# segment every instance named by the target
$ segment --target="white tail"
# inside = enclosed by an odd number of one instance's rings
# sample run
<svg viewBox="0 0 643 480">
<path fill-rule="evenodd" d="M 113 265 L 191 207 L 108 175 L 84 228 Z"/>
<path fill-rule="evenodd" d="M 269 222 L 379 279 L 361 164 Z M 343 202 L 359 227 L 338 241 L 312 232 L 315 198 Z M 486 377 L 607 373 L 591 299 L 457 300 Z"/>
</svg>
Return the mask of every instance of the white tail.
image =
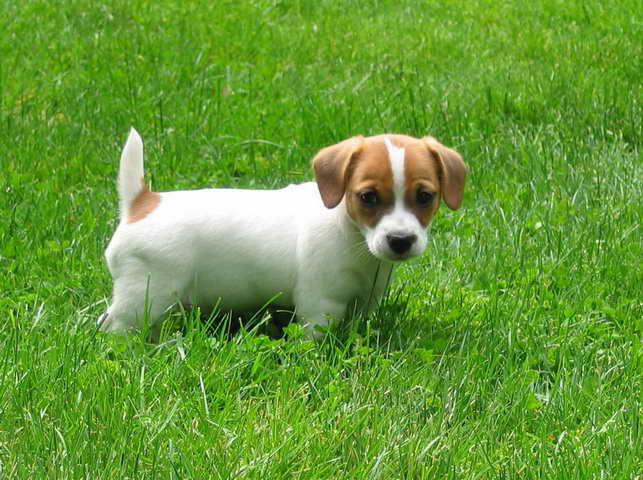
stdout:
<svg viewBox="0 0 643 480">
<path fill-rule="evenodd" d="M 141 137 L 135 129 L 131 128 L 128 138 L 122 152 L 120 162 L 118 177 L 118 188 L 120 213 L 121 219 L 127 216 L 130 206 L 133 201 L 143 188 L 144 165 L 143 158 L 143 145 Z"/>
</svg>

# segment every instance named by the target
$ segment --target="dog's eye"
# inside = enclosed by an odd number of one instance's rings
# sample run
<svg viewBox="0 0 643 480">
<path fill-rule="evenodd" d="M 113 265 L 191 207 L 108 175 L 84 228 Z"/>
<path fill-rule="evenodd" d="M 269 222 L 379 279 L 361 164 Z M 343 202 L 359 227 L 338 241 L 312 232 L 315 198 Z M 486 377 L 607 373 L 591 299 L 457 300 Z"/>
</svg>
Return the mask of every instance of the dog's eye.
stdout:
<svg viewBox="0 0 643 480">
<path fill-rule="evenodd" d="M 418 190 L 416 198 L 418 204 L 422 206 L 427 206 L 432 202 L 434 195 L 434 194 L 426 190 Z"/>
<path fill-rule="evenodd" d="M 372 206 L 376 205 L 378 202 L 378 198 L 377 194 L 375 190 L 367 190 L 363 192 L 360 192 L 358 195 L 360 199 L 365 205 Z"/>
</svg>

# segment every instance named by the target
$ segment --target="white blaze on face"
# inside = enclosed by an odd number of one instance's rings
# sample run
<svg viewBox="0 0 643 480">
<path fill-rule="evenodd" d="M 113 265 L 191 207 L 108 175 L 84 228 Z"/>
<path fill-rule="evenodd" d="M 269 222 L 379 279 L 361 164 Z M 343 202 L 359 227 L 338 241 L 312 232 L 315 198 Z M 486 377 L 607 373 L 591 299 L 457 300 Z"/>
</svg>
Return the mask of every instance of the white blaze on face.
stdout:
<svg viewBox="0 0 643 480">
<path fill-rule="evenodd" d="M 387 149 L 393 178 L 393 188 L 394 202 L 393 209 L 384 215 L 373 229 L 368 229 L 366 236 L 367 242 L 372 253 L 379 258 L 393 260 L 401 258 L 391 250 L 388 239 L 389 235 L 400 236 L 415 236 L 416 240 L 403 258 L 408 258 L 416 256 L 422 253 L 426 245 L 426 233 L 416 216 L 405 207 L 405 149 L 394 145 L 389 138 L 385 138 L 384 142 Z"/>
<path fill-rule="evenodd" d="M 385 138 L 385 142 L 389 155 L 389 159 L 393 177 L 393 184 L 395 203 L 394 210 L 398 211 L 403 208 L 404 197 L 405 175 L 404 169 L 405 159 L 405 149 L 396 146 L 387 138 Z"/>
</svg>

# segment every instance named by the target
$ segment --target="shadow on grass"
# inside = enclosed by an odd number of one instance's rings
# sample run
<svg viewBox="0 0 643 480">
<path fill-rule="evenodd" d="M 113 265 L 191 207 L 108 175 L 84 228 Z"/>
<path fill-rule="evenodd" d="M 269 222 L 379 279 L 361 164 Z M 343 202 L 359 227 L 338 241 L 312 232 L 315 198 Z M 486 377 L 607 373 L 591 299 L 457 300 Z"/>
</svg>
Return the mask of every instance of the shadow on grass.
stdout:
<svg viewBox="0 0 643 480">
<path fill-rule="evenodd" d="M 366 316 L 354 309 L 350 310 L 346 319 L 325 330 L 325 335 L 320 344 L 347 352 L 354 345 L 365 345 L 374 350 L 384 354 L 421 348 L 432 351 L 437 354 L 445 353 L 458 345 L 465 332 L 455 338 L 453 330 L 441 322 L 431 322 L 412 307 L 412 294 L 405 290 L 403 286 L 388 293 L 375 311 Z M 272 340 L 290 341 L 292 332 L 297 337 L 303 335 L 302 329 L 288 327 L 293 323 L 300 324 L 292 311 L 268 305 L 251 315 L 217 309 L 211 312 L 203 312 L 197 307 L 186 308 L 178 307 L 165 320 L 158 336 L 153 343 L 158 343 L 180 332 L 182 336 L 203 335 L 223 341 L 239 341 L 239 337 L 265 336 Z"/>
</svg>

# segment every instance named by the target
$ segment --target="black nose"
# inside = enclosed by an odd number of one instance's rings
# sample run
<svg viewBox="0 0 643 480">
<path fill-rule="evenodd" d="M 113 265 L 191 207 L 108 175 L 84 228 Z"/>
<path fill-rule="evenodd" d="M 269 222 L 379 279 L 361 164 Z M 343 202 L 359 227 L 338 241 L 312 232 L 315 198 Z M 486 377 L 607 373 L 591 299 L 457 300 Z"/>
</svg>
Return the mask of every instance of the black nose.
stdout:
<svg viewBox="0 0 643 480">
<path fill-rule="evenodd" d="M 387 240 L 390 247 L 393 252 L 399 255 L 406 253 L 411 247 L 417 238 L 414 234 L 409 235 L 405 234 L 387 234 Z"/>
</svg>

